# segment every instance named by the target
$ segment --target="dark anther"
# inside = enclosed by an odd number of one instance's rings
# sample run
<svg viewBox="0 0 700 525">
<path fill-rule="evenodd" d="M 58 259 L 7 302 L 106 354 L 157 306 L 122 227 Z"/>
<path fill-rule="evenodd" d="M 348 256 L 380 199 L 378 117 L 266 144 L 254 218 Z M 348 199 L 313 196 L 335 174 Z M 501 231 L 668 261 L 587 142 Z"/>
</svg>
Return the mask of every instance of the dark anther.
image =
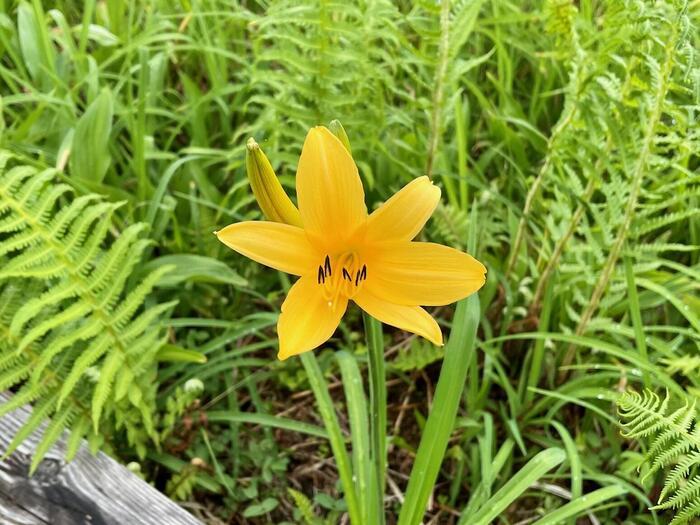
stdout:
<svg viewBox="0 0 700 525">
<path fill-rule="evenodd" d="M 325 276 L 323 267 L 319 266 L 318 272 L 318 276 L 317 278 L 318 284 L 325 283 Z"/>
<path fill-rule="evenodd" d="M 358 286 L 360 281 L 365 280 L 367 275 L 367 272 L 366 265 L 363 265 L 362 269 L 357 271 L 355 281 L 355 286 Z"/>
<path fill-rule="evenodd" d="M 324 275 L 327 276 L 331 276 L 332 274 L 331 269 L 331 265 L 330 260 L 328 254 L 325 258 L 324 267 Z"/>
<path fill-rule="evenodd" d="M 360 281 L 365 280 L 367 275 L 366 265 L 363 265 L 362 269 L 357 271 L 355 281 L 355 286 L 358 286 Z"/>
<path fill-rule="evenodd" d="M 342 270 L 343 278 L 348 280 L 348 281 L 352 282 L 352 278 L 348 271 L 344 268 Z"/>
</svg>

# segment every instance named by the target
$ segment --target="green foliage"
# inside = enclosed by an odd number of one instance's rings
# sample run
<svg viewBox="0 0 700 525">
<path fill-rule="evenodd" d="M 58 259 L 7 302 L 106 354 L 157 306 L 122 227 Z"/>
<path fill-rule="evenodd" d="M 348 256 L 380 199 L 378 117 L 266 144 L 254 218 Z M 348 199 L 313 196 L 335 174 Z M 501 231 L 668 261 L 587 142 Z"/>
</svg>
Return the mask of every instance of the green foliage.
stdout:
<svg viewBox="0 0 700 525">
<path fill-rule="evenodd" d="M 288 493 L 294 502 L 294 504 L 302 519 L 304 525 L 332 525 L 333 515 L 324 520 L 316 516 L 313 503 L 302 493 L 296 490 L 289 488 Z"/>
<path fill-rule="evenodd" d="M 300 522 L 310 508 L 334 524 L 356 509 L 345 485 L 355 487 L 357 502 L 395 521 L 404 506 L 423 522 L 469 521 L 490 501 L 509 502 L 493 519 L 496 524 L 588 522 L 661 525 L 673 511 L 650 503 L 655 474 L 642 480 L 635 470 L 640 455 L 620 435 L 610 409 L 622 387 L 667 389 L 676 400 L 700 396 L 697 356 L 700 348 L 700 235 L 698 2 L 637 0 L 502 0 L 299 2 L 290 0 L 125 1 L 0 1 L 0 148 L 7 152 L 2 178 L 23 177 L 0 197 L 0 384 L 15 396 L 0 412 L 30 401 L 36 414 L 27 431 L 53 417 L 38 457 L 65 428 L 70 429 L 69 456 L 84 438 L 127 462 L 139 454 L 143 477 L 178 499 L 195 500 L 222 521 L 255 524 Z M 342 121 L 365 184 L 368 208 L 373 209 L 412 178 L 428 173 L 443 192 L 441 203 L 419 238 L 467 250 L 489 267 L 473 348 L 454 347 L 451 362 L 467 368 L 446 402 L 435 403 L 443 350 L 385 327 L 387 422 L 375 436 L 364 423 L 383 374 L 368 375 L 361 317 L 354 306 L 317 359 L 311 380 L 298 358 L 276 363 L 275 322 L 290 279 L 242 258 L 219 244 L 211 233 L 232 222 L 261 218 L 245 176 L 245 142 L 251 135 L 261 144 L 292 198 L 297 158 L 308 127 Z M 532 484 L 512 483 L 543 451 L 564 450 L 567 458 Z M 405 505 L 407 483 L 414 463 L 426 466 L 425 483 L 411 492 L 431 505 Z M 432 309 L 445 333 L 462 330 L 449 306 Z M 447 443 L 447 454 L 415 454 L 425 434 Z M 389 480 L 380 504 L 366 487 L 377 471 Z M 132 300 L 134 309 L 114 333 L 102 329 Z M 660 505 L 696 479 L 694 465 Z M 154 341 L 138 362 L 129 326 L 136 341 Z M 693 447 L 657 470 L 673 468 L 696 452 Z M 448 408 L 457 415 L 442 424 L 425 425 Z M 22 219 L 6 206 L 27 197 Z M 64 230 L 54 230 L 63 214 L 78 213 Z M 186 388 L 193 381 L 205 386 L 196 396 Z M 387 461 L 369 451 L 372 447 L 386 449 Z M 43 227 L 26 226 L 27 216 Z"/>
<path fill-rule="evenodd" d="M 411 339 L 404 349 L 400 350 L 396 357 L 391 361 L 390 365 L 401 371 L 421 370 L 430 364 L 443 358 L 444 354 L 444 349 L 431 344 L 427 344 L 420 340 L 416 339 Z"/>
<path fill-rule="evenodd" d="M 685 218 L 692 216 L 700 178 L 688 170 L 700 139 L 693 129 L 693 116 L 684 109 L 696 103 L 690 81 L 699 69 L 691 50 L 693 45 L 690 21 L 684 7 L 675 8 L 669 3 L 653 5 L 631 1 L 625 8 L 610 7 L 599 43 L 585 48 L 576 37 L 572 41 L 574 54 L 569 83 L 567 104 L 548 142 L 549 153 L 528 196 L 551 194 L 540 201 L 551 203 L 549 208 L 535 206 L 527 217 L 541 247 L 542 258 L 533 272 L 538 281 L 533 302 L 541 301 L 545 284 L 556 268 L 559 281 L 571 293 L 565 305 L 578 334 L 585 333 L 600 311 L 604 313 L 624 295 L 621 255 L 625 252 L 634 258 L 636 276 L 649 274 L 650 255 L 658 263 L 659 255 L 687 242 L 682 224 Z M 665 35 L 657 40 L 646 35 Z M 655 277 L 663 283 L 663 275 Z"/>
<path fill-rule="evenodd" d="M 296 507 L 304 521 L 305 525 L 316 525 L 317 519 L 313 511 L 313 503 L 302 493 L 293 489 L 289 488 L 288 493 L 293 500 Z"/>
<path fill-rule="evenodd" d="M 177 501 L 185 501 L 191 498 L 199 480 L 198 475 L 204 467 L 201 461 L 195 458 L 192 462 L 183 466 L 180 471 L 170 477 L 165 488 L 165 493 L 171 498 Z"/>
<path fill-rule="evenodd" d="M 651 440 L 644 459 L 651 467 L 645 476 L 650 476 L 663 469 L 671 469 L 666 476 L 656 509 L 673 509 L 675 515 L 670 525 L 683 525 L 691 522 L 700 515 L 700 477 L 697 473 L 697 469 L 700 464 L 700 434 L 694 400 L 686 400 L 683 405 L 673 410 L 669 407 L 670 399 L 668 392 L 662 400 L 655 392 L 645 391 L 641 394 L 633 391 L 624 393 L 617 402 L 625 436 L 632 439 Z"/>
<path fill-rule="evenodd" d="M 47 417 L 53 418 L 33 459 L 34 467 L 66 428 L 73 429 L 75 441 L 87 433 L 125 427 L 130 443 L 143 451 L 147 437 L 156 439 L 153 423 L 155 392 L 154 383 L 156 355 L 164 339 L 158 321 L 174 304 L 164 303 L 142 308 L 146 297 L 168 268 L 164 267 L 148 275 L 139 283 L 129 284 L 128 280 L 149 242 L 142 237 L 143 225 L 135 224 L 125 229 L 105 248 L 113 227 L 112 216 L 120 205 L 102 201 L 95 195 L 74 197 L 69 186 L 58 182 L 54 169 L 42 170 L 20 164 L 7 153 L 0 153 L 0 294 L 5 305 L 0 321 L 3 336 L 0 340 L 0 390 L 18 389 L 11 401 L 1 408 L 3 414 L 24 403 L 36 400 L 35 415 L 19 432 L 7 453 L 12 450 Z"/>
</svg>

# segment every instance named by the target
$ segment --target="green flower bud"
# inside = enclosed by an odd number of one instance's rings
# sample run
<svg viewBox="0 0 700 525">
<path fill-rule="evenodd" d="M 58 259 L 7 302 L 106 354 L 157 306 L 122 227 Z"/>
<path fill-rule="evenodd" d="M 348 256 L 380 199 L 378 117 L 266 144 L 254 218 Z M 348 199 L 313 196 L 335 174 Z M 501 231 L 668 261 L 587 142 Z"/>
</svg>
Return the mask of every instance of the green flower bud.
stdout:
<svg viewBox="0 0 700 525">
<path fill-rule="evenodd" d="M 284 190 L 269 161 L 252 136 L 248 141 L 246 147 L 246 166 L 248 179 L 256 199 L 263 213 L 268 220 L 301 227 L 302 223 L 299 211 Z"/>
<path fill-rule="evenodd" d="M 352 152 L 348 137 L 342 125 L 339 120 L 335 119 L 330 122 L 329 126 L 329 130 L 338 138 L 345 147 L 348 152 L 352 155 Z"/>
</svg>

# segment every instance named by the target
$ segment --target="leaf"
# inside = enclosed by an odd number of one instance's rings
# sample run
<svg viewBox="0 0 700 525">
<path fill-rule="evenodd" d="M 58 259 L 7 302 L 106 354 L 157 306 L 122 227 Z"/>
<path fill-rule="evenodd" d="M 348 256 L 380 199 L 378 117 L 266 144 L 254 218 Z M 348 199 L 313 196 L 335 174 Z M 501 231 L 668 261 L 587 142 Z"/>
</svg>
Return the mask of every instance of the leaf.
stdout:
<svg viewBox="0 0 700 525">
<path fill-rule="evenodd" d="M 550 448 L 539 453 L 533 458 L 521 469 L 500 489 L 492 496 L 472 518 L 470 525 L 488 525 L 515 500 L 519 497 L 537 480 L 550 470 L 564 461 L 566 454 L 561 448 Z"/>
<path fill-rule="evenodd" d="M 439 377 L 431 412 L 427 421 L 411 473 L 404 503 L 399 516 L 399 525 L 413 525 L 421 522 L 430 494 L 433 490 L 454 424 L 472 355 L 475 350 L 476 334 L 480 316 L 479 298 L 476 293 L 458 303 L 454 318 L 452 331 L 445 347 L 445 357 Z"/>
<path fill-rule="evenodd" d="M 537 521 L 533 525 L 557 525 L 562 523 L 567 519 L 572 518 L 601 503 L 610 499 L 627 493 L 627 489 L 619 485 L 615 485 L 602 488 L 588 494 L 586 494 L 568 503 L 550 513 L 545 517 Z"/>
<path fill-rule="evenodd" d="M 77 123 L 73 140 L 73 144 L 69 163 L 70 171 L 72 175 L 89 183 L 98 184 L 102 183 L 111 161 L 109 153 L 109 139 L 112 127 L 113 109 L 113 98 L 109 88 L 103 88 L 99 95 L 88 107 Z"/>
<path fill-rule="evenodd" d="M 278 428 L 290 431 L 322 438 L 327 440 L 330 436 L 326 430 L 315 425 L 298 421 L 288 418 L 267 414 L 261 413 L 239 412 L 233 413 L 225 411 L 207 411 L 207 418 L 209 422 L 244 423 L 267 426 L 274 428 Z"/>
<path fill-rule="evenodd" d="M 207 357 L 203 353 L 187 349 L 171 344 L 165 344 L 160 349 L 156 355 L 157 361 L 164 362 L 182 362 L 202 364 L 207 362 Z"/>
<path fill-rule="evenodd" d="M 160 257 L 149 262 L 144 268 L 144 272 L 149 273 L 160 266 L 171 265 L 175 267 L 159 282 L 160 286 L 175 286 L 185 281 L 217 283 L 229 284 L 238 287 L 247 286 L 247 281 L 226 264 L 211 257 L 187 254 L 174 254 Z"/>
<path fill-rule="evenodd" d="M 275 509 L 279 504 L 278 500 L 270 497 L 265 499 L 261 503 L 248 506 L 243 512 L 243 516 L 247 518 L 260 516 L 269 512 Z"/>
<path fill-rule="evenodd" d="M 354 484 L 351 463 L 346 450 L 344 438 L 327 384 L 320 367 L 313 352 L 304 352 L 300 357 L 306 373 L 328 435 L 348 508 L 351 524 L 361 523 L 361 512 Z"/>
<path fill-rule="evenodd" d="M 47 36 L 47 30 L 38 16 L 44 14 L 39 12 L 23 0 L 19 5 L 17 11 L 18 38 L 24 62 L 32 78 L 38 81 L 47 80 L 49 72 L 53 71 L 54 67 L 53 60 L 54 59 Z"/>
<path fill-rule="evenodd" d="M 306 525 L 316 525 L 318 522 L 314 513 L 312 502 L 302 493 L 291 488 L 288 488 L 287 491 L 294 501 L 296 507 L 303 518 Z"/>
<path fill-rule="evenodd" d="M 89 24 L 87 36 L 91 40 L 102 46 L 108 47 L 118 45 L 120 41 L 118 37 L 104 27 L 96 24 Z M 82 32 L 82 25 L 80 24 L 74 27 L 76 33 Z"/>
<path fill-rule="evenodd" d="M 352 450 L 352 458 L 356 488 L 361 508 L 366 509 L 366 501 L 370 485 L 370 435 L 367 403 L 360 371 L 355 356 L 345 351 L 335 352 L 335 356 L 341 371 L 343 384 L 350 423 Z"/>
</svg>

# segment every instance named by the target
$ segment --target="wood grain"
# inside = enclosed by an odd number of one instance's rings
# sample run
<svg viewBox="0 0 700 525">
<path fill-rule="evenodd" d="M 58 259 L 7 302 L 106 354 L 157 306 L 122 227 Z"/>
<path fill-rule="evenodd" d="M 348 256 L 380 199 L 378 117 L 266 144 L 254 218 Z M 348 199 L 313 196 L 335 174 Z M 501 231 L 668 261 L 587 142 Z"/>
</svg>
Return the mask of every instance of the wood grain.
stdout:
<svg viewBox="0 0 700 525">
<path fill-rule="evenodd" d="M 101 452 L 94 456 L 83 446 L 71 463 L 64 462 L 66 434 L 48 453 L 33 476 L 28 476 L 31 454 L 41 438 L 42 429 L 31 436 L 5 461 L 0 464 L 0 523 L 10 525 L 195 525 L 202 524 L 187 512 L 144 481 Z M 5 451 L 14 435 L 31 413 L 31 409 L 26 407 L 17 410 L 0 419 L 0 450 Z M 0 394 L 0 403 L 6 402 L 10 394 Z"/>
</svg>

